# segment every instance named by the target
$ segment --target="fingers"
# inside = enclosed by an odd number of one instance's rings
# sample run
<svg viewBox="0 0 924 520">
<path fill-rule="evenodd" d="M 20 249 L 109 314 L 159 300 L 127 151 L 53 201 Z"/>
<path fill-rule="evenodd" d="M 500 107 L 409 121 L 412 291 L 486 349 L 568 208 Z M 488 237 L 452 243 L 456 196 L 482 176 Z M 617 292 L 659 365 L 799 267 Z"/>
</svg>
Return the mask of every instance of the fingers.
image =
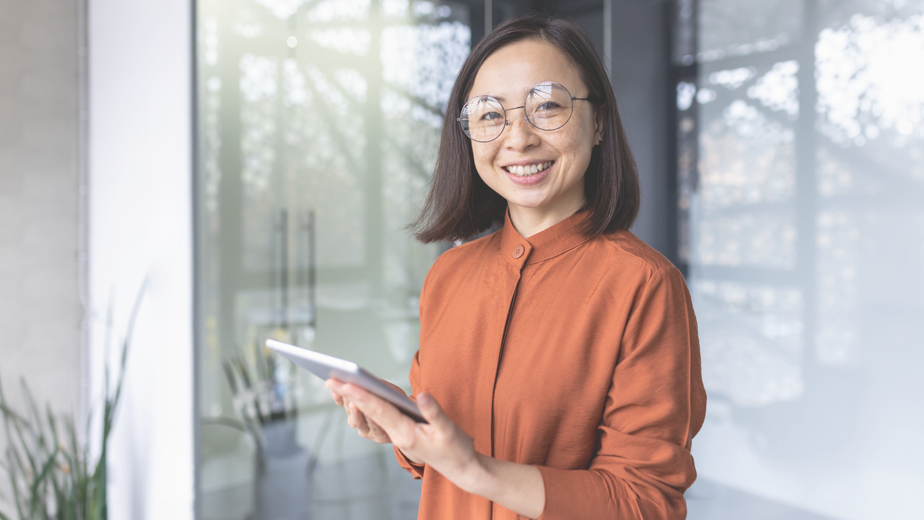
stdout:
<svg viewBox="0 0 924 520">
<path fill-rule="evenodd" d="M 429 393 L 423 392 L 418 395 L 417 404 L 428 424 L 417 423 L 390 403 L 355 385 L 345 384 L 336 389 L 346 403 L 346 408 L 350 416 L 350 425 L 358 431 L 361 436 L 380 442 L 391 442 L 410 459 L 432 465 L 438 471 L 444 474 L 462 474 L 470 467 L 475 455 L 472 437 L 448 418 L 436 400 Z"/>
<path fill-rule="evenodd" d="M 414 421 L 398 410 L 395 406 L 355 385 L 347 384 L 340 388 L 346 399 L 350 400 L 365 416 L 367 421 L 375 424 L 387 435 L 391 437 L 395 434 L 414 427 Z"/>
<path fill-rule="evenodd" d="M 387 443 L 391 442 L 389 437 L 386 432 L 379 427 L 376 423 L 367 421 L 368 426 L 369 430 L 370 439 L 376 442 L 381 443 Z"/>
<path fill-rule="evenodd" d="M 363 411 L 348 397 L 343 392 L 344 383 L 335 379 L 330 379 L 325 382 L 325 386 L 330 390 L 332 398 L 336 404 L 344 408 L 348 416 L 347 421 L 349 426 L 357 431 L 360 436 L 378 443 L 390 443 L 391 441 L 386 431 L 373 421 L 368 419 Z"/>
<path fill-rule="evenodd" d="M 404 428 L 413 427 L 414 422 L 390 404 L 359 387 L 334 379 L 328 379 L 324 386 L 330 390 L 332 398 L 337 405 L 344 407 L 348 415 L 348 424 L 353 428 L 363 437 L 379 443 L 392 443 L 389 433 L 396 423 Z M 383 419 L 388 424 L 382 424 Z"/>
<path fill-rule="evenodd" d="M 364 414 L 359 410 L 356 407 L 353 403 L 349 402 L 345 408 L 346 408 L 348 415 L 348 424 L 359 432 L 360 435 L 365 437 L 369 432 L 369 425 Z"/>
<path fill-rule="evenodd" d="M 346 407 L 346 402 L 340 390 L 343 387 L 344 383 L 338 380 L 334 379 L 329 379 L 325 381 L 325 387 L 330 390 L 331 396 L 335 403 L 339 406 Z"/>
<path fill-rule="evenodd" d="M 453 424 L 433 397 L 427 392 L 421 392 L 415 401 L 421 413 L 426 420 L 437 429 L 451 427 Z"/>
<path fill-rule="evenodd" d="M 347 406 L 348 414 L 348 424 L 355 429 L 360 436 L 378 443 L 392 443 L 391 439 L 385 430 L 373 421 L 368 418 L 355 404 L 349 401 Z"/>
<path fill-rule="evenodd" d="M 329 389 L 333 400 L 338 406 L 342 406 L 345 410 L 348 416 L 347 421 L 349 426 L 354 429 L 362 436 L 369 439 L 372 432 L 371 426 L 366 420 L 364 414 L 359 410 L 355 406 L 351 401 L 342 394 L 342 389 L 344 383 L 335 379 L 329 379 L 325 382 L 325 386 Z"/>
</svg>

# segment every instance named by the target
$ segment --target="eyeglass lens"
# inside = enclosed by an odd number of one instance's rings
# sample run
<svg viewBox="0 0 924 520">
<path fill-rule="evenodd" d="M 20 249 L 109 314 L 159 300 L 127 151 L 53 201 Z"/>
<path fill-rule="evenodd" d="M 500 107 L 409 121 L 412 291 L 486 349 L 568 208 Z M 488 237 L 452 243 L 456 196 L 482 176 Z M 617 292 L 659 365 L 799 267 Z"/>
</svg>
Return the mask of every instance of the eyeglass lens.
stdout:
<svg viewBox="0 0 924 520">
<path fill-rule="evenodd" d="M 544 82 L 529 90 L 524 107 L 526 118 L 534 127 L 547 131 L 555 130 L 567 123 L 571 116 L 573 103 L 571 95 L 562 85 L 552 82 Z M 464 132 L 473 140 L 483 142 L 494 140 L 502 133 L 506 122 L 505 110 L 498 100 L 490 96 L 480 96 L 470 100 L 462 109 L 460 122 Z"/>
</svg>

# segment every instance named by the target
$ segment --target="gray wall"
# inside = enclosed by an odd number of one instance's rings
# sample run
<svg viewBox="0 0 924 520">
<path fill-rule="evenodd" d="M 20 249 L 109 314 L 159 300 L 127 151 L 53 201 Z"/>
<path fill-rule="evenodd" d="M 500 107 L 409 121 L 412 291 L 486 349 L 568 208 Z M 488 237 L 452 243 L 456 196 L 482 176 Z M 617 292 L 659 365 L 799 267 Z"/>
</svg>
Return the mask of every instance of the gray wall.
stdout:
<svg viewBox="0 0 924 520">
<path fill-rule="evenodd" d="M 0 361 L 0 375 L 8 398 L 15 404 L 20 403 L 18 379 L 25 375 L 39 402 L 50 401 L 57 411 L 74 411 L 78 405 L 79 347 L 81 312 L 78 297 L 78 115 L 77 0 L 0 0 L 0 177 Z M 6 487 L 5 472 L 0 481 L 0 491 Z"/>
<path fill-rule="evenodd" d="M 676 263 L 676 230 L 671 161 L 673 157 L 670 94 L 670 65 L 668 47 L 670 40 L 666 18 L 668 1 L 614 0 L 612 24 L 612 63 L 611 76 L 623 124 L 639 169 L 642 192 L 642 205 L 638 219 L 632 230 L 640 238 Z"/>
</svg>

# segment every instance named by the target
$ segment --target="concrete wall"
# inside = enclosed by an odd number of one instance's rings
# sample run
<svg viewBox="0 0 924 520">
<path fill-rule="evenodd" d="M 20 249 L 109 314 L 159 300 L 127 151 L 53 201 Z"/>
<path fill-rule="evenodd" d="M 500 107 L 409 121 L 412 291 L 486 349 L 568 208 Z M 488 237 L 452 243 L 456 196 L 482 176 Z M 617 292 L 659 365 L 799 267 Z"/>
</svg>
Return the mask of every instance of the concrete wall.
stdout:
<svg viewBox="0 0 924 520">
<path fill-rule="evenodd" d="M 81 60 L 78 45 L 84 3 L 79 0 L 0 0 L 0 376 L 11 403 L 21 403 L 17 380 L 25 376 L 39 402 L 50 402 L 58 412 L 77 413 L 83 394 L 99 410 L 108 308 L 113 308 L 112 344 L 116 347 L 124 336 L 128 314 L 143 277 L 149 279 L 130 352 L 126 384 L 110 447 L 110 519 L 191 518 L 193 507 L 192 361 L 191 78 L 191 3 L 185 0 L 155 2 L 96 0 L 88 5 L 89 57 L 86 85 L 89 90 L 88 134 L 80 132 Z M 85 192 L 89 191 L 85 229 L 80 229 L 82 159 L 88 164 Z M 81 353 L 82 323 L 89 327 L 87 350 Z M 5 473 L 0 473 L 0 494 L 9 496 Z M 85 287 L 88 308 L 81 306 L 80 287 Z M 81 155 L 81 135 L 87 136 L 90 144 Z M 0 499 L 0 512 L 12 514 L 11 508 Z M 83 363 L 92 388 L 81 379 Z M 110 362 L 117 360 L 118 348 L 112 348 Z"/>
<path fill-rule="evenodd" d="M 0 376 L 10 402 L 20 404 L 18 378 L 25 376 L 39 402 L 49 401 L 57 411 L 75 412 L 79 401 L 80 327 L 82 312 L 78 296 L 78 60 L 77 48 L 78 8 L 77 0 L 0 0 L 0 177 Z M 7 487 L 5 472 L 0 477 L 0 491 Z"/>
</svg>

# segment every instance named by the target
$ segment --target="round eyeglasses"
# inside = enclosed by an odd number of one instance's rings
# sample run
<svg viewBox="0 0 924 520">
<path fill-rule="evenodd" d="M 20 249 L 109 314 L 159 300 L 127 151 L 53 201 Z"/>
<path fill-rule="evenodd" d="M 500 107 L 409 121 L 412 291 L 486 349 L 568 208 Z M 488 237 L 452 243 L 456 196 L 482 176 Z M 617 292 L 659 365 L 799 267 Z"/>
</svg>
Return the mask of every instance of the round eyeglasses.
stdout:
<svg viewBox="0 0 924 520">
<path fill-rule="evenodd" d="M 573 101 L 580 100 L 590 101 L 590 98 L 574 98 L 565 87 L 555 82 L 543 82 L 530 89 L 524 105 L 507 109 L 494 97 L 485 95 L 473 98 L 464 105 L 458 120 L 465 134 L 476 142 L 489 142 L 499 138 L 505 127 L 511 124 L 506 117 L 506 111 L 524 108 L 526 120 L 536 128 L 545 131 L 557 130 L 568 122 L 573 112 Z"/>
</svg>

